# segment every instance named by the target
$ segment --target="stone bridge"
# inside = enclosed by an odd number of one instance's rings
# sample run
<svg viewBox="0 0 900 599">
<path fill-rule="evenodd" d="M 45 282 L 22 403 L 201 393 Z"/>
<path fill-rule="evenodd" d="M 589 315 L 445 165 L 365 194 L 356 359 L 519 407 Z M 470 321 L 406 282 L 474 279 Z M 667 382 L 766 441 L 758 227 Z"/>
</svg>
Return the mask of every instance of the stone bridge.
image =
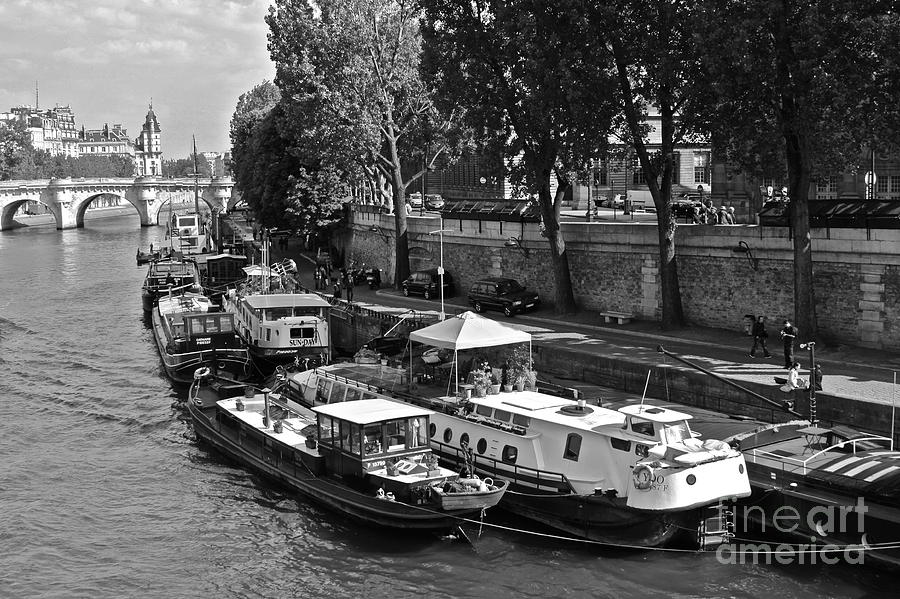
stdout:
<svg viewBox="0 0 900 599">
<path fill-rule="evenodd" d="M 99 196 L 108 195 L 118 196 L 134 206 L 140 217 L 141 226 L 159 225 L 161 212 L 165 221 L 166 213 L 162 211 L 172 203 L 191 202 L 194 197 L 195 180 L 191 178 L 176 179 L 147 176 L 134 178 L 61 178 L 19 181 L 0 181 L 0 231 L 15 227 L 14 215 L 25 202 L 36 201 L 46 205 L 55 218 L 58 230 L 84 227 L 84 215 L 90 204 Z M 220 178 L 202 178 L 197 180 L 200 201 L 205 202 L 210 209 L 217 212 L 226 212 L 236 204 L 239 198 L 233 195 L 234 182 L 230 177 Z"/>
</svg>

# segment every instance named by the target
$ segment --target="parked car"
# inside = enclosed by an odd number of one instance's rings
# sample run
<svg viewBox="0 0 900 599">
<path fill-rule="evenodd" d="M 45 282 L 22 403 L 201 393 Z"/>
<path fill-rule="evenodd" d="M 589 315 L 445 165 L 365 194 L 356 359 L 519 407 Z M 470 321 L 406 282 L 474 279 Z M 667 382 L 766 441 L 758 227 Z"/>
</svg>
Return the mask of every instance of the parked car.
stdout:
<svg viewBox="0 0 900 599">
<path fill-rule="evenodd" d="M 426 194 L 425 198 L 425 202 L 426 208 L 433 210 L 439 210 L 443 208 L 445 204 L 444 200 L 441 195 L 433 194 Z"/>
<path fill-rule="evenodd" d="M 518 313 L 537 308 L 540 304 L 540 299 L 537 293 L 526 289 L 516 280 L 508 278 L 488 277 L 476 281 L 472 286 L 468 295 L 468 301 L 475 311 L 480 313 L 487 309 L 501 310 L 508 318 Z"/>
<path fill-rule="evenodd" d="M 430 269 L 413 272 L 401 285 L 404 295 L 419 294 L 423 295 L 425 299 L 432 299 L 440 296 L 440 276 L 437 268 Z M 444 297 L 452 296 L 454 288 L 453 283 L 453 278 L 450 273 L 445 270 L 443 275 L 444 291 Z"/>
<path fill-rule="evenodd" d="M 624 196 L 621 194 L 615 194 L 614 198 L 608 198 L 603 201 L 603 205 L 620 210 L 624 208 L 625 202 Z"/>
<path fill-rule="evenodd" d="M 406 200 L 412 208 L 422 208 L 422 197 L 421 193 L 416 192 L 410 194 L 406 196 Z"/>
<path fill-rule="evenodd" d="M 694 199 L 686 195 L 679 198 L 673 199 L 671 203 L 672 210 L 674 218 L 679 218 L 692 219 L 693 211 L 694 206 L 700 206 L 700 201 Z"/>
</svg>

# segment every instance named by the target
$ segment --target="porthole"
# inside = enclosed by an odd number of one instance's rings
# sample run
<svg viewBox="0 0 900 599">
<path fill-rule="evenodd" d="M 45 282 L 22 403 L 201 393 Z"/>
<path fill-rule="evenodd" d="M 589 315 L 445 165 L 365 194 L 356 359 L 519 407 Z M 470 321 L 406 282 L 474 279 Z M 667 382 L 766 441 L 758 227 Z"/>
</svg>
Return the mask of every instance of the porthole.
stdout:
<svg viewBox="0 0 900 599">
<path fill-rule="evenodd" d="M 744 466 L 743 464 L 739 464 L 739 472 L 740 474 L 744 474 Z"/>
<path fill-rule="evenodd" d="M 478 441 L 476 449 L 478 453 L 484 455 L 487 449 L 487 444 L 486 439 L 482 438 Z"/>
<path fill-rule="evenodd" d="M 452 431 L 449 427 L 444 430 L 443 435 L 443 439 L 445 443 L 450 443 L 453 437 L 453 433 Z"/>
<path fill-rule="evenodd" d="M 436 433 L 436 424 L 432 422 L 429 426 L 429 436 L 433 439 Z"/>
<path fill-rule="evenodd" d="M 688 485 L 694 485 L 696 482 L 696 477 L 694 474 L 690 474 L 686 477 L 686 481 Z"/>
<path fill-rule="evenodd" d="M 460 437 L 460 446 L 463 447 L 468 447 L 469 441 L 469 437 L 468 433 L 463 433 Z"/>
</svg>

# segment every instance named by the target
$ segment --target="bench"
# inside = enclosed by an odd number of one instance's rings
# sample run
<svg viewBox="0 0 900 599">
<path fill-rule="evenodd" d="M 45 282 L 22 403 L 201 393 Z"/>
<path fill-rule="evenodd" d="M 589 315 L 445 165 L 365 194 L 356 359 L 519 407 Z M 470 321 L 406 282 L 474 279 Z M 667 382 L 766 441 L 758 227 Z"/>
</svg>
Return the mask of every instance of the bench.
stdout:
<svg viewBox="0 0 900 599">
<path fill-rule="evenodd" d="M 606 311 L 599 314 L 604 317 L 606 323 L 611 323 L 614 318 L 617 322 L 617 324 L 622 325 L 630 323 L 630 322 L 633 317 L 633 315 L 629 313 L 613 311 Z"/>
</svg>

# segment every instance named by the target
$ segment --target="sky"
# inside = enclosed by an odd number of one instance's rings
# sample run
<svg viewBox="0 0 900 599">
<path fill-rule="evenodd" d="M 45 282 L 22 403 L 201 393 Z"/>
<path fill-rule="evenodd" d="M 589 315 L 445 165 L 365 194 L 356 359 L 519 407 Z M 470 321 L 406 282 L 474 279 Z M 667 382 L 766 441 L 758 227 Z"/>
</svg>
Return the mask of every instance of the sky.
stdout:
<svg viewBox="0 0 900 599">
<path fill-rule="evenodd" d="M 191 136 L 196 135 L 198 151 L 230 151 L 229 123 L 240 95 L 265 80 L 274 80 L 274 67 L 266 49 L 268 29 L 264 21 L 271 0 L 0 0 L 0 113 L 22 104 L 35 106 L 35 81 L 41 109 L 66 104 L 74 110 L 77 128 L 96 129 L 119 122 L 133 139 L 139 135 L 151 102 L 161 128 L 163 159 L 184 158 L 191 153 Z"/>
</svg>

